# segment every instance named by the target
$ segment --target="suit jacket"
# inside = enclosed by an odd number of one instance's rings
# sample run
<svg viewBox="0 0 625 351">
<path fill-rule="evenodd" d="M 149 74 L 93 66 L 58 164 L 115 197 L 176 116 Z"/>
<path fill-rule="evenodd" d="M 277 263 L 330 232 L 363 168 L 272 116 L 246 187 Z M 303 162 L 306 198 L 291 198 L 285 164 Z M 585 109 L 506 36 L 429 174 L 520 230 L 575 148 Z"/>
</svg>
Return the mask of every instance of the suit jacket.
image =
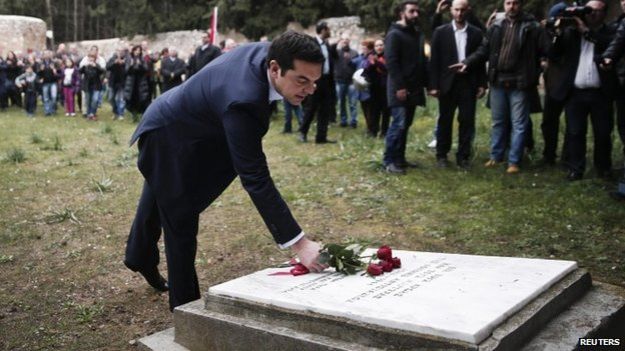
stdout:
<svg viewBox="0 0 625 351">
<path fill-rule="evenodd" d="M 429 73 L 428 88 L 439 90 L 440 94 L 447 94 L 451 89 L 457 74 L 448 68 L 451 65 L 460 62 L 458 58 L 454 30 L 452 24 L 448 24 L 440 26 L 434 31 L 431 44 L 431 56 L 428 73 Z M 466 56 L 468 56 L 477 50 L 481 44 L 483 37 L 482 31 L 476 27 L 467 23 L 467 41 L 465 49 Z M 470 83 L 471 88 L 486 87 L 486 76 L 485 65 L 478 65 L 468 68 L 465 74 Z"/>
<path fill-rule="evenodd" d="M 206 65 L 216 58 L 221 55 L 221 51 L 219 47 L 212 45 L 207 45 L 206 49 L 202 50 L 202 46 L 197 47 L 194 54 L 189 58 L 188 69 L 189 76 L 191 76 L 198 72 Z"/>
<path fill-rule="evenodd" d="M 549 93 L 552 98 L 562 101 L 566 99 L 573 88 L 581 51 L 581 35 L 575 27 L 565 29 L 561 35 L 556 37 L 549 51 L 549 59 L 557 64 L 561 69 L 561 78 L 550 83 Z M 596 31 L 589 31 L 587 34 L 587 39 L 595 43 L 594 50 L 594 60 L 598 70 L 601 82 L 601 90 L 608 98 L 614 98 L 617 89 L 618 81 L 617 77 L 613 69 L 606 71 L 600 68 L 596 63 L 603 57 L 601 56 L 608 47 L 614 36 L 614 28 L 604 25 Z"/>
<path fill-rule="evenodd" d="M 301 230 L 273 183 L 262 147 L 262 138 L 268 130 L 270 113 L 269 94 L 269 85 L 265 60 L 270 43 L 254 43 L 240 47 L 217 58 L 185 82 L 161 95 L 149 106 L 131 139 L 131 144 L 139 139 L 139 168 L 156 197 L 159 208 L 168 215 L 179 219 L 202 211 L 223 192 L 237 175 L 254 203 L 277 243 L 285 243 L 296 237 Z"/>
<path fill-rule="evenodd" d="M 182 76 L 186 70 L 185 63 L 180 59 L 176 57 L 173 61 L 168 57 L 161 60 L 161 74 L 163 81 L 163 91 L 166 91 L 182 83 Z M 172 72 L 174 76 L 171 77 Z"/>
<path fill-rule="evenodd" d="M 385 55 L 388 74 L 387 92 L 388 104 L 389 107 L 395 107 L 409 105 L 425 105 L 425 98 L 424 89 L 427 85 L 427 60 L 425 56 L 424 45 L 424 33 L 421 31 L 411 26 L 402 26 L 396 23 L 392 23 L 385 38 Z M 406 89 L 408 93 L 407 100 L 402 102 L 397 99 L 396 92 L 402 89 Z"/>
</svg>

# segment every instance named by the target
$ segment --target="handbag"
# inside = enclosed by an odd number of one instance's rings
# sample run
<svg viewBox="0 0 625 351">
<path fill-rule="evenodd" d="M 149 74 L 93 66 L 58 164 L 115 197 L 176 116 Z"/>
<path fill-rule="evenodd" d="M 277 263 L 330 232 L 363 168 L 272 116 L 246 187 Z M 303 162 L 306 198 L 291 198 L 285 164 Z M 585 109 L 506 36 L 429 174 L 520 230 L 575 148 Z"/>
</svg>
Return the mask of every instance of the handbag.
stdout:
<svg viewBox="0 0 625 351">
<path fill-rule="evenodd" d="M 364 74 L 364 70 L 365 69 L 361 68 L 355 71 L 352 77 L 352 79 L 354 86 L 357 90 L 363 91 L 368 89 L 370 85 L 370 83 L 367 79 L 367 78 Z"/>
</svg>

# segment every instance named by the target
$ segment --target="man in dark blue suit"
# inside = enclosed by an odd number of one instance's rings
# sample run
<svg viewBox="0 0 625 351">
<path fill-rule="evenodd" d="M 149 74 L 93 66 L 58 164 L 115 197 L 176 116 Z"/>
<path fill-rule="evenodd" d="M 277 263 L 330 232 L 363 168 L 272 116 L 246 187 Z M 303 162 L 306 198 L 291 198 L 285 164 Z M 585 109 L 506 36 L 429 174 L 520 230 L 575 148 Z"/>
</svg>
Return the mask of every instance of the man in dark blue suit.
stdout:
<svg viewBox="0 0 625 351">
<path fill-rule="evenodd" d="M 320 78 L 324 57 L 314 39 L 306 35 L 288 31 L 271 43 L 255 43 L 240 47 L 214 60 L 183 84 L 166 92 L 151 104 L 131 140 L 131 144 L 138 140 L 139 152 L 138 166 L 145 179 L 143 191 L 127 243 L 125 265 L 132 270 L 140 272 L 152 286 L 161 291 L 169 290 L 170 309 L 201 297 L 194 264 L 196 252 L 199 215 L 221 194 L 238 175 L 275 240 L 282 248 L 291 247 L 302 263 L 312 271 L 320 271 L 327 267 L 316 262 L 320 245 L 307 239 L 272 181 L 262 147 L 262 138 L 269 128 L 270 102 L 284 98 L 295 106 L 315 91 L 315 81 Z M 169 273 L 167 281 L 158 273 L 159 253 L 157 244 L 163 227 Z"/>
<path fill-rule="evenodd" d="M 477 66 L 472 69 L 462 73 L 452 70 L 449 66 L 462 61 L 479 47 L 483 38 L 482 31 L 468 22 L 466 17 L 470 10 L 469 0 L 454 0 L 450 8 L 453 20 L 449 23 L 438 27 L 433 34 L 431 44 L 431 59 L 429 63 L 429 94 L 439 99 L 439 117 L 437 121 L 436 148 L 437 163 L 439 167 L 448 167 L 447 155 L 452 145 L 452 133 L 453 121 L 456 108 L 458 109 L 458 151 L 456 155 L 456 161 L 458 166 L 465 169 L 469 168 L 469 162 L 475 130 L 476 99 L 482 97 L 487 87 L 485 65 Z"/>
</svg>

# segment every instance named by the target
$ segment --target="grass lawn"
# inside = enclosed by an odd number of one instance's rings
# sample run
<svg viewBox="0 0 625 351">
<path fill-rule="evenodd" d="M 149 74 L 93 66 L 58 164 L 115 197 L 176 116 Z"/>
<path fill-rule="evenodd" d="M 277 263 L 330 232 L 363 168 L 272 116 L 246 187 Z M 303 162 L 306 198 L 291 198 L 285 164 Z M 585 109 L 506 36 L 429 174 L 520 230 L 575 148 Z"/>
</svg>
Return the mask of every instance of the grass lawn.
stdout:
<svg viewBox="0 0 625 351">
<path fill-rule="evenodd" d="M 526 158 L 520 175 L 505 175 L 504 168 L 484 169 L 482 165 L 488 157 L 490 112 L 480 106 L 472 169 L 467 172 L 455 168 L 437 169 L 433 151 L 427 148 L 435 121 L 436 107 L 432 100 L 429 109 L 419 109 L 408 141 L 407 158 L 423 165 L 404 176 L 391 176 L 380 170 L 383 140 L 366 138 L 362 119 L 357 130 L 331 127 L 328 135 L 340 143 L 323 145 L 297 143 L 295 135 L 281 134 L 282 122 L 276 118 L 265 139 L 265 150 L 275 182 L 305 231 L 318 241 L 337 242 L 348 236 L 376 240 L 398 249 L 575 260 L 598 280 L 625 286 L 625 204 L 613 202 L 607 195 L 617 184 L 596 178 L 590 169 L 582 182 L 565 182 L 565 173 L 560 167 L 538 168 L 539 152 Z M 129 120 L 113 121 L 108 104 L 100 112 L 100 122 L 89 122 L 80 117 L 43 118 L 41 105 L 36 118 L 30 119 L 16 107 L 0 113 L 0 294 L 0 350 L 109 350 L 132 349 L 136 339 L 172 326 L 166 294 L 158 294 L 147 285 L 140 276 L 126 269 L 122 263 L 126 239 L 143 181 L 135 166 L 137 149 L 126 144 L 136 125 Z M 277 249 L 255 208 L 237 180 L 201 217 L 196 265 L 202 289 L 285 260 L 290 252 Z M 540 116 L 533 115 L 537 149 L 541 151 Z M 615 138 L 614 165 L 621 166 L 620 142 Z M 589 142 L 589 166 L 593 148 Z M 160 268 L 165 270 L 163 253 Z"/>
</svg>

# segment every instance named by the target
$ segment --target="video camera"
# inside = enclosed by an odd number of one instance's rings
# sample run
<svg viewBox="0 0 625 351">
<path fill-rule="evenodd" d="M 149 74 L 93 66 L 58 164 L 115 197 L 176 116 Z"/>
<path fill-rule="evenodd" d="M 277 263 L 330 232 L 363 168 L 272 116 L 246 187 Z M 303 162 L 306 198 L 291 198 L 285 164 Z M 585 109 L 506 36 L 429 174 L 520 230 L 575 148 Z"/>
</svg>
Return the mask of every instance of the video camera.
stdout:
<svg viewBox="0 0 625 351">
<path fill-rule="evenodd" d="M 555 16 L 548 19 L 545 26 L 547 30 L 553 30 L 569 26 L 575 26 L 576 24 L 574 17 L 582 18 L 586 15 L 592 13 L 592 8 L 587 6 L 572 6 L 564 8 Z"/>
</svg>

